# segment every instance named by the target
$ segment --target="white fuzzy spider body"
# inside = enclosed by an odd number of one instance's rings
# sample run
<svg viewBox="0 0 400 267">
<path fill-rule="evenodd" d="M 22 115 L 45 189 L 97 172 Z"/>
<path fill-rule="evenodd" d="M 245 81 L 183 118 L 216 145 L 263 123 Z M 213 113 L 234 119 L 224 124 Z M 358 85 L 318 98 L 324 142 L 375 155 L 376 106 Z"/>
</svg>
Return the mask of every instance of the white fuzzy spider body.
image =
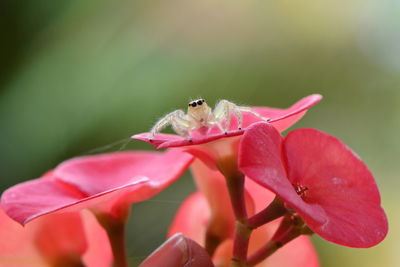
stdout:
<svg viewBox="0 0 400 267">
<path fill-rule="evenodd" d="M 220 100 L 213 110 L 208 106 L 204 99 L 197 99 L 199 100 L 191 101 L 188 105 L 188 109 L 186 114 L 181 110 L 176 110 L 166 115 L 157 122 L 150 131 L 150 139 L 151 139 L 164 128 L 170 125 L 178 135 L 190 139 L 190 131 L 206 127 L 210 129 L 216 125 L 223 133 L 227 133 L 231 122 L 231 114 L 235 115 L 238 121 L 238 129 L 241 130 L 243 118 L 242 112 L 247 112 L 266 121 L 270 120 L 262 116 L 250 108 L 251 107 L 239 106 L 226 100 Z"/>
</svg>

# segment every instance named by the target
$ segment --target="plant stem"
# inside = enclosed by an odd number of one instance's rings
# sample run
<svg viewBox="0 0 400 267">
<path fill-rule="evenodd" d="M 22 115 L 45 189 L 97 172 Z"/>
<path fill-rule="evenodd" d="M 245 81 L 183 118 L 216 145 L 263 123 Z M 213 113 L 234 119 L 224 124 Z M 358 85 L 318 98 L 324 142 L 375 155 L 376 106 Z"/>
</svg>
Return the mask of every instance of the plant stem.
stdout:
<svg viewBox="0 0 400 267">
<path fill-rule="evenodd" d="M 221 243 L 222 239 L 218 234 L 216 234 L 213 232 L 214 230 L 210 224 L 206 231 L 205 240 L 205 249 L 210 256 L 212 256 L 220 243 Z M 212 220 L 209 221 L 212 223 Z"/>
<path fill-rule="evenodd" d="M 249 241 L 252 229 L 247 226 L 247 215 L 244 191 L 244 175 L 238 172 L 232 177 L 226 177 L 228 187 L 230 195 L 232 205 L 236 219 L 234 239 L 232 265 L 237 267 L 246 266 L 247 256 Z"/>
<path fill-rule="evenodd" d="M 249 218 L 248 221 L 248 226 L 253 229 L 254 229 L 272 221 L 284 215 L 288 212 L 284 205 L 284 203 L 280 198 L 276 196 L 272 202 L 263 210 Z"/>
<path fill-rule="evenodd" d="M 280 242 L 271 240 L 265 245 L 255 253 L 249 257 L 248 263 L 250 267 L 251 266 L 255 265 L 261 262 L 265 259 L 270 256 L 275 252 L 281 247 L 283 246 Z"/>
<path fill-rule="evenodd" d="M 221 173 L 224 175 L 227 185 L 232 206 L 236 219 L 233 248 L 232 266 L 237 267 L 246 267 L 252 264 L 258 263 L 276 251 L 280 247 L 301 234 L 298 225 L 298 219 L 294 220 L 292 215 L 287 215 L 270 242 L 249 258 L 247 256 L 250 238 L 253 229 L 259 227 L 288 213 L 283 201 L 277 196 L 266 208 L 250 218 L 247 217 L 245 194 L 245 175 L 238 170 L 236 157 L 227 157 L 218 159 L 217 166 Z M 303 223 L 300 218 L 300 223 Z"/>
<path fill-rule="evenodd" d="M 244 186 L 245 180 L 245 176 L 237 169 L 236 160 L 229 157 L 228 158 L 224 158 L 219 161 L 217 165 L 220 171 L 224 176 L 226 181 L 230 197 L 232 206 L 236 219 L 243 222 L 247 221 L 247 215 L 245 199 L 245 191 Z"/>
<path fill-rule="evenodd" d="M 252 231 L 252 229 L 250 228 L 245 224 L 237 220 L 236 223 L 235 228 L 234 243 L 233 252 L 232 265 L 236 267 L 243 266 L 247 266 L 247 256 L 250 236 Z"/>
<path fill-rule="evenodd" d="M 249 257 L 247 262 L 249 266 L 255 265 L 261 262 L 278 250 L 280 248 L 292 240 L 305 233 L 306 231 L 308 234 L 308 227 L 304 226 L 304 222 L 296 215 L 286 215 L 274 235 L 269 242 Z"/>
<path fill-rule="evenodd" d="M 127 256 L 126 252 L 125 239 L 125 219 L 113 217 L 111 214 L 97 214 L 96 216 L 99 222 L 103 227 L 106 231 L 109 238 L 110 243 L 114 258 L 113 267 L 128 267 Z"/>
<path fill-rule="evenodd" d="M 238 170 L 235 156 L 234 157 L 221 158 L 217 165 L 220 171 L 225 177 L 228 189 L 233 210 L 235 215 L 236 221 L 234 238 L 232 266 L 238 267 L 242 267 L 246 266 L 247 256 L 249 241 L 252 229 L 247 226 L 247 215 L 245 197 L 245 191 L 244 187 L 245 181 L 245 176 Z"/>
</svg>

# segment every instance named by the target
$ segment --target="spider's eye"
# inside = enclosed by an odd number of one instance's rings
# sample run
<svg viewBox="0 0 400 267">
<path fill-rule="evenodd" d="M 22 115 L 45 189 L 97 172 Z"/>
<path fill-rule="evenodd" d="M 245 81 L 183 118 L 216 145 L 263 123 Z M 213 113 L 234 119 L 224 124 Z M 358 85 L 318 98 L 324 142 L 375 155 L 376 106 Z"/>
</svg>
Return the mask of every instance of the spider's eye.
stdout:
<svg viewBox="0 0 400 267">
<path fill-rule="evenodd" d="M 196 105 L 196 102 L 194 102 L 190 105 L 192 105 L 192 107 L 196 107 L 197 103 Z"/>
<path fill-rule="evenodd" d="M 206 101 L 203 99 L 200 100 L 204 103 Z"/>
<path fill-rule="evenodd" d="M 198 100 L 197 103 L 198 105 L 202 105 L 203 102 L 200 100 Z"/>
</svg>

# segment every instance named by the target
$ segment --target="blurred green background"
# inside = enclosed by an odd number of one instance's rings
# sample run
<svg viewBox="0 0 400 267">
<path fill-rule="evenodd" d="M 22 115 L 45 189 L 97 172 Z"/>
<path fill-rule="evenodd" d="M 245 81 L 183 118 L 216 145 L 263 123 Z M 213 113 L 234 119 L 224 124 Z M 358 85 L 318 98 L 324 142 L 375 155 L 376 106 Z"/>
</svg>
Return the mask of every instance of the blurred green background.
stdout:
<svg viewBox="0 0 400 267">
<path fill-rule="evenodd" d="M 389 217 L 390 233 L 383 243 L 371 249 L 354 249 L 335 245 L 313 236 L 323 266 L 400 266 L 400 238 L 399 191 L 400 110 L 400 2 L 391 0 L 311 1 L 274 0 L 270 1 L 208 0 L 129 1 L 81 0 L 49 0 L 23 1 L 1 0 L 0 5 L 0 150 L 1 190 L 23 181 L 37 177 L 61 161 L 74 156 L 93 153 L 92 149 L 126 138 L 135 133 L 147 131 L 160 116 L 178 108 L 184 108 L 191 98 L 204 97 L 212 104 L 222 98 L 247 105 L 287 107 L 302 97 L 314 93 L 324 94 L 324 100 L 311 110 L 295 127 L 315 127 L 339 137 L 361 156 L 373 172 L 381 191 L 384 207 Z M 133 207 L 129 230 L 129 250 L 131 263 L 140 261 L 163 241 L 167 227 L 182 199 L 195 189 L 190 175 L 186 174 L 180 181 L 155 198 Z M 149 145 L 133 140 L 127 149 L 152 149 Z M 98 151 L 117 151 L 119 145 Z"/>
</svg>

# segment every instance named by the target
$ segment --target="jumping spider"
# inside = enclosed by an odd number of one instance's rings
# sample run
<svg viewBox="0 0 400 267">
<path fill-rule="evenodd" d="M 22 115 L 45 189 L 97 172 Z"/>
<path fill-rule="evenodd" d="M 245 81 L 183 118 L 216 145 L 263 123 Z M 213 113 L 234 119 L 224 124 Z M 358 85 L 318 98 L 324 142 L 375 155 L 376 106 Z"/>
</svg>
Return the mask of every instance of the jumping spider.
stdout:
<svg viewBox="0 0 400 267">
<path fill-rule="evenodd" d="M 182 110 L 173 111 L 162 118 L 151 128 L 149 136 L 150 140 L 164 128 L 170 125 L 177 134 L 191 141 L 190 131 L 205 127 L 210 129 L 216 124 L 220 131 L 226 134 L 230 126 L 231 120 L 231 115 L 234 114 L 238 121 L 238 129 L 241 130 L 243 118 L 243 112 L 249 113 L 266 121 L 271 120 L 264 117 L 250 108 L 245 106 L 239 106 L 227 100 L 221 100 L 218 102 L 213 110 L 208 106 L 204 99 L 200 99 L 189 102 L 186 115 Z"/>
</svg>

